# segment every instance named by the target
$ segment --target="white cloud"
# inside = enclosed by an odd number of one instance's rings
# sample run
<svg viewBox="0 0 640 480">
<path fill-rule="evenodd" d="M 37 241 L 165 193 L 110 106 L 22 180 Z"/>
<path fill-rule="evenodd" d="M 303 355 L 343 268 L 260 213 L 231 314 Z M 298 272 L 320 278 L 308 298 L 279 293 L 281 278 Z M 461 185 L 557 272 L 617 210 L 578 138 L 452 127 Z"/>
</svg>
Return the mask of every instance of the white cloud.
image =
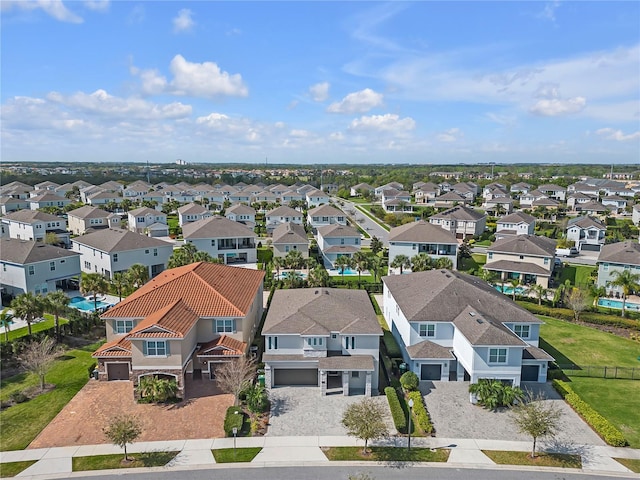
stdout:
<svg viewBox="0 0 640 480">
<path fill-rule="evenodd" d="M 550 21 L 554 23 L 556 22 L 556 11 L 561 5 L 559 0 L 554 1 L 546 3 L 542 11 L 536 15 L 539 18 Z"/>
<path fill-rule="evenodd" d="M 75 23 L 83 23 L 83 18 L 67 9 L 61 0 L 32 0 L 28 1 L 20 0 L 3 0 L 0 2 L 3 11 L 8 11 L 14 8 L 29 11 L 40 9 L 53 18 L 62 22 Z"/>
<path fill-rule="evenodd" d="M 624 142 L 625 141 L 640 140 L 640 130 L 629 134 L 625 134 L 620 130 L 615 130 L 611 128 L 603 128 L 596 131 L 596 134 L 601 136 L 608 140 L 620 141 Z"/>
<path fill-rule="evenodd" d="M 134 25 L 142 23 L 145 19 L 145 10 L 143 5 L 137 3 L 129 13 L 126 18 L 126 23 L 129 25 Z"/>
<path fill-rule="evenodd" d="M 195 25 L 195 22 L 192 18 L 193 12 L 189 9 L 181 9 L 176 17 L 172 19 L 173 27 L 173 32 L 176 33 L 188 32 L 192 30 Z"/>
<path fill-rule="evenodd" d="M 460 139 L 464 135 L 459 128 L 452 128 L 440 133 L 436 137 L 439 141 L 447 143 L 454 142 Z"/>
<path fill-rule="evenodd" d="M 582 97 L 577 97 L 564 100 L 559 98 L 547 99 L 541 99 L 532 106 L 529 111 L 534 114 L 545 116 L 559 116 L 578 113 L 584 109 L 586 105 L 586 98 Z"/>
<path fill-rule="evenodd" d="M 330 84 L 327 82 L 318 83 L 313 85 L 309 88 L 309 92 L 313 100 L 317 102 L 321 102 L 326 101 L 329 97 L 329 92 Z"/>
<path fill-rule="evenodd" d="M 109 8 L 110 4 L 110 0 L 85 0 L 84 3 L 85 7 L 91 10 L 101 12 L 106 12 Z"/>
<path fill-rule="evenodd" d="M 351 93 L 346 96 L 339 102 L 332 103 L 327 109 L 328 112 L 333 113 L 344 113 L 348 114 L 359 113 L 363 113 L 383 104 L 383 95 L 369 88 L 357 92 Z"/>
<path fill-rule="evenodd" d="M 415 121 L 410 117 L 401 118 L 395 114 L 385 114 L 381 115 L 363 116 L 358 119 L 354 119 L 350 124 L 349 129 L 355 131 L 364 131 L 385 132 L 400 135 L 405 135 L 410 131 L 415 129 Z"/>
</svg>

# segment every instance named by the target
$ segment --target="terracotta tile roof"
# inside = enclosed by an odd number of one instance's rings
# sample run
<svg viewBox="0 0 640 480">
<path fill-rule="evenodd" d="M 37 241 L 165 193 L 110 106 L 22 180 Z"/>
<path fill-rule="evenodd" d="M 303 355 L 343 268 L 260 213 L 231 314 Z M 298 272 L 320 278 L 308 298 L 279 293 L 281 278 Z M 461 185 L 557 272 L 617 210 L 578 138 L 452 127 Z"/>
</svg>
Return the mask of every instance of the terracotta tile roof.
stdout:
<svg viewBox="0 0 640 480">
<path fill-rule="evenodd" d="M 225 335 L 223 335 L 205 344 L 201 344 L 197 356 L 201 357 L 206 356 L 236 356 L 245 354 L 247 343 L 235 339 Z"/>
<path fill-rule="evenodd" d="M 103 314 L 101 318 L 143 318 L 181 299 L 199 318 L 208 317 L 245 317 L 262 283 L 264 271 L 200 262 L 188 265 L 164 271 L 124 300 Z"/>
<path fill-rule="evenodd" d="M 108 357 L 111 358 L 115 357 L 124 358 L 131 358 L 131 342 L 127 337 L 123 337 L 114 340 L 103 345 L 92 354 L 93 357 L 100 358 Z"/>
<path fill-rule="evenodd" d="M 197 322 L 199 317 L 180 299 L 174 302 L 148 316 L 137 325 L 126 337 L 132 338 L 183 338 L 193 327 Z"/>
</svg>

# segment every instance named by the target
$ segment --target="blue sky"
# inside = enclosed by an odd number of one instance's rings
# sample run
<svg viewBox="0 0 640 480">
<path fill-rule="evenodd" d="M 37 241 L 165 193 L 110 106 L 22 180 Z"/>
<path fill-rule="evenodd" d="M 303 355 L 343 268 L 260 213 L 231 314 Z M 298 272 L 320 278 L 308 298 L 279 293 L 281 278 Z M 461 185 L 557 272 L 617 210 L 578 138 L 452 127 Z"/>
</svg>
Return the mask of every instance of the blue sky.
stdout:
<svg viewBox="0 0 640 480">
<path fill-rule="evenodd" d="M 269 2 L 225 2 L 1 0 L 1 161 L 129 161 L 172 162 L 179 158 L 191 162 L 302 163 L 470 163 L 483 162 L 640 163 L 640 1 L 525 2 Z"/>
</svg>

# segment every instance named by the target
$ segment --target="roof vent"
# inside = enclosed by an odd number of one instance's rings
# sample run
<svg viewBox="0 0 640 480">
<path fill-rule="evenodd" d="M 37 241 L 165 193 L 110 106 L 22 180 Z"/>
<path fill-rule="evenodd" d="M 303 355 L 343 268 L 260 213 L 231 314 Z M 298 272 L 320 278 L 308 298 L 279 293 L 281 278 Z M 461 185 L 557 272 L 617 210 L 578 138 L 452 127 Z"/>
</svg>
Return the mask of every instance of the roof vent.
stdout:
<svg viewBox="0 0 640 480">
<path fill-rule="evenodd" d="M 477 318 L 476 320 L 478 324 L 482 324 L 484 323 L 482 319 L 481 318 Z"/>
<path fill-rule="evenodd" d="M 476 313 L 472 311 L 471 312 L 470 310 L 469 315 L 473 317 L 474 315 L 475 317 Z"/>
<path fill-rule="evenodd" d="M 315 290 L 314 293 L 316 295 L 320 292 L 317 290 Z"/>
</svg>

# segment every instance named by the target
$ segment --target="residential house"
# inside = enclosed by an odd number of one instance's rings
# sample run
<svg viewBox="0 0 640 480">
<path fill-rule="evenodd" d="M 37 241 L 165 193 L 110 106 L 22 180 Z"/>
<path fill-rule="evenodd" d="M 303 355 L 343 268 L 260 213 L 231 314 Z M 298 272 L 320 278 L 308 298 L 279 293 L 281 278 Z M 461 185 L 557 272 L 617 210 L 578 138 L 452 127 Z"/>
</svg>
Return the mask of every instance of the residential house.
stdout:
<svg viewBox="0 0 640 480">
<path fill-rule="evenodd" d="M 72 249 L 82 255 L 81 262 L 82 271 L 88 273 L 100 273 L 108 279 L 112 278 L 114 273 L 126 271 L 135 264 L 141 264 L 148 268 L 149 278 L 155 277 L 166 269 L 169 258 L 173 252 L 173 244 L 156 238 L 152 238 L 141 234 L 122 229 L 104 229 L 77 237 L 72 239 Z"/>
<path fill-rule="evenodd" d="M 71 211 L 67 212 L 68 229 L 75 235 L 82 235 L 88 232 L 90 229 L 95 230 L 106 228 L 119 228 L 121 223 L 121 217 L 117 215 L 94 206 L 87 205 Z"/>
<path fill-rule="evenodd" d="M 604 224 L 595 218 L 588 216 L 579 216 L 568 220 L 566 235 L 567 240 L 574 241 L 576 248 L 580 251 L 594 251 L 599 252 L 605 243 L 606 227 Z"/>
<path fill-rule="evenodd" d="M 60 196 L 52 192 L 47 191 L 47 192 L 30 198 L 28 199 L 31 210 L 36 210 L 48 207 L 55 207 L 63 209 L 63 208 L 71 203 L 70 199 Z"/>
<path fill-rule="evenodd" d="M 565 202 L 566 198 L 566 188 L 553 184 L 542 184 L 544 185 L 539 185 L 537 189 L 548 197 L 553 199 L 559 202 Z"/>
<path fill-rule="evenodd" d="M 575 206 L 575 210 L 583 214 L 590 215 L 605 215 L 609 213 L 610 209 L 597 201 L 593 200 L 588 202 L 580 204 Z"/>
<path fill-rule="evenodd" d="M 584 204 L 592 201 L 596 198 L 589 195 L 580 192 L 576 192 L 569 195 L 567 199 L 567 209 L 574 211 L 579 211 L 579 207 Z"/>
<path fill-rule="evenodd" d="M 339 257 L 344 256 L 353 257 L 354 254 L 361 249 L 360 234 L 357 230 L 349 226 L 338 224 L 334 224 L 317 228 L 317 237 L 318 247 L 322 254 L 325 265 L 330 268 L 335 268 L 335 262 Z"/>
<path fill-rule="evenodd" d="M 440 194 L 440 190 L 437 185 L 431 182 L 423 183 L 425 183 L 419 188 L 414 190 L 414 200 L 416 204 L 431 204 L 435 203 L 435 198 Z"/>
<path fill-rule="evenodd" d="M 600 194 L 600 190 L 598 186 L 591 184 L 583 182 L 577 182 L 567 187 L 567 193 L 570 194 L 580 193 L 584 195 L 587 195 L 592 198 L 597 198 Z"/>
<path fill-rule="evenodd" d="M 7 214 L 0 220 L 8 226 L 9 237 L 19 239 L 45 242 L 47 234 L 54 234 L 57 238 L 58 242 L 65 245 L 69 245 L 70 234 L 67 230 L 67 223 L 65 219 L 61 217 L 36 210 L 21 210 Z"/>
<path fill-rule="evenodd" d="M 305 197 L 306 202 L 309 209 L 322 205 L 329 203 L 329 196 L 320 190 L 318 189 L 314 189 L 306 192 Z"/>
<path fill-rule="evenodd" d="M 307 224 L 311 226 L 314 231 L 318 228 L 323 226 L 336 224 L 345 225 L 347 224 L 346 216 L 342 211 L 330 205 L 324 205 L 308 210 L 307 215 Z"/>
<path fill-rule="evenodd" d="M 554 359 L 538 346 L 541 321 L 478 277 L 446 270 L 432 270 L 410 274 L 383 277 L 383 312 L 385 320 L 401 348 L 404 361 L 421 381 L 469 381 L 476 384 L 480 379 L 497 379 L 518 387 L 523 382 L 546 382 L 548 365 Z"/>
<path fill-rule="evenodd" d="M 257 263 L 257 236 L 251 228 L 218 215 L 185 224 L 183 228 L 183 235 L 186 243 L 192 243 L 198 250 L 207 252 L 214 258 L 221 260 L 224 264 L 239 263 Z"/>
<path fill-rule="evenodd" d="M 397 182 L 390 182 L 386 184 L 378 187 L 375 187 L 374 192 L 375 196 L 378 197 L 382 197 L 383 190 L 392 189 L 403 191 L 403 185 Z"/>
<path fill-rule="evenodd" d="M 532 209 L 538 209 L 545 210 L 543 209 L 552 210 L 556 210 L 561 206 L 560 202 L 552 198 L 547 197 L 543 197 L 533 201 L 531 205 Z"/>
<path fill-rule="evenodd" d="M 529 192 L 529 191 L 533 189 L 532 185 L 525 182 L 519 182 L 512 185 L 511 186 L 509 190 L 511 194 L 525 194 Z"/>
<path fill-rule="evenodd" d="M 303 225 L 303 213 L 300 212 L 288 206 L 280 206 L 266 213 L 265 218 L 265 222 L 268 233 L 279 225 L 287 223 L 293 223 Z"/>
<path fill-rule="evenodd" d="M 193 222 L 212 217 L 213 213 L 211 212 L 205 207 L 201 205 L 193 203 L 189 203 L 178 208 L 178 218 L 180 227 L 183 227 L 187 224 Z"/>
<path fill-rule="evenodd" d="M 470 202 L 464 197 L 454 192 L 450 191 L 448 192 L 436 197 L 434 205 L 437 208 L 450 208 L 459 205 L 466 205 Z"/>
<path fill-rule="evenodd" d="M 361 196 L 363 192 L 375 192 L 375 188 L 370 185 L 366 183 L 358 183 L 360 184 L 355 185 L 350 188 L 350 196 L 354 197 Z"/>
<path fill-rule="evenodd" d="M 303 226 L 292 222 L 278 224 L 273 231 L 272 238 L 273 253 L 274 257 L 285 258 L 290 251 L 299 251 L 305 259 L 309 258 L 309 240 Z"/>
<path fill-rule="evenodd" d="M 619 213 L 623 212 L 626 208 L 628 199 L 617 195 L 602 196 L 600 201 L 602 205 L 609 208 L 611 212 Z"/>
<path fill-rule="evenodd" d="M 486 215 L 466 206 L 459 205 L 429 217 L 429 222 L 455 234 L 457 238 L 465 239 L 471 237 L 480 235 L 484 232 L 486 224 Z"/>
<path fill-rule="evenodd" d="M 99 190 L 95 192 L 88 195 L 85 202 L 86 204 L 94 206 L 106 205 L 112 203 L 118 204 L 118 205 L 122 203 L 123 199 L 118 193 L 103 190 Z"/>
<path fill-rule="evenodd" d="M 550 287 L 549 282 L 554 266 L 556 241 L 551 239 L 534 235 L 519 235 L 496 240 L 487 250 L 487 263 L 482 267 L 486 270 L 492 271 L 498 274 L 501 280 L 506 281 L 514 279 L 523 284 L 533 284 L 541 285 L 545 288 Z"/>
<path fill-rule="evenodd" d="M 640 203 L 633 205 L 632 212 L 632 221 L 636 226 L 640 225 Z"/>
<path fill-rule="evenodd" d="M 401 255 L 406 255 L 409 259 L 421 253 L 425 253 L 433 258 L 447 258 L 451 260 L 454 269 L 457 269 L 457 259 L 458 241 L 453 233 L 428 222 L 423 220 L 406 224 L 391 229 L 388 235 L 389 247 L 389 265 L 392 264 L 396 256 Z"/>
<path fill-rule="evenodd" d="M 256 224 L 256 211 L 252 208 L 246 205 L 242 204 L 232 206 L 225 211 L 225 217 L 230 220 L 240 223 L 251 228 L 254 228 Z"/>
<path fill-rule="evenodd" d="M 53 192 L 56 188 L 60 186 L 60 185 L 54 182 L 50 181 L 44 181 L 34 185 L 34 190 L 45 190 Z"/>
<path fill-rule="evenodd" d="M 478 185 L 471 182 L 461 182 L 456 184 L 451 187 L 451 191 L 456 193 L 463 197 L 469 202 L 473 202 L 474 198 L 478 195 Z"/>
<path fill-rule="evenodd" d="M 265 351 L 262 359 L 265 365 L 265 383 L 268 388 L 291 385 L 320 387 L 320 394 L 341 393 L 346 396 L 357 394 L 369 396 L 378 394 L 379 362 L 379 345 L 382 332 L 368 295 L 364 290 L 326 288 L 281 289 L 275 291 L 262 331 L 265 342 Z"/>
<path fill-rule="evenodd" d="M 487 185 L 483 188 L 482 195 L 483 199 L 489 200 L 495 197 L 510 197 L 506 186 L 501 183 L 494 182 Z"/>
<path fill-rule="evenodd" d="M 56 291 L 57 287 L 66 287 L 69 279 L 80 276 L 80 255 L 69 250 L 30 240 L 24 240 L 12 238 L 1 238 L 0 243 L 0 263 L 2 283 L 1 290 L 2 294 L 14 297 L 20 294 L 28 292 L 45 295 L 49 292 Z"/>
<path fill-rule="evenodd" d="M 496 216 L 505 213 L 510 214 L 513 210 L 513 200 L 509 197 L 494 197 L 489 200 L 485 200 L 482 205 L 482 207 L 487 212 L 485 213 Z"/>
<path fill-rule="evenodd" d="M 320 190 L 332 195 L 337 193 L 340 187 L 336 184 L 330 183 L 326 184 L 322 184 L 320 188 Z"/>
<path fill-rule="evenodd" d="M 221 364 L 245 355 L 256 333 L 263 310 L 263 271 L 230 267 L 224 265 L 199 262 L 163 272 L 117 305 L 100 316 L 106 323 L 107 342 L 92 355 L 98 360 L 98 380 L 132 380 L 135 387 L 143 377 L 150 375 L 177 380 L 178 396 L 184 397 L 188 382 L 194 377 L 202 381 L 202 376 L 215 380 L 215 371 Z"/>
<path fill-rule="evenodd" d="M 169 234 L 169 229 L 167 219 L 167 215 L 161 211 L 146 207 L 141 207 L 128 212 L 128 228 L 130 231 L 144 234 L 150 237 L 167 237 Z"/>
<path fill-rule="evenodd" d="M 534 202 L 544 198 L 548 198 L 547 195 L 537 189 L 521 195 L 519 200 L 521 208 L 532 208 Z"/>
<path fill-rule="evenodd" d="M 282 193 L 281 198 L 281 203 L 289 205 L 292 201 L 305 202 L 306 200 L 306 195 L 299 193 L 292 189 Z"/>
<path fill-rule="evenodd" d="M 523 212 L 516 212 L 499 219 L 496 224 L 496 239 L 499 239 L 519 235 L 534 235 L 535 230 L 536 218 Z"/>
<path fill-rule="evenodd" d="M 600 287 L 605 287 L 609 296 L 622 297 L 623 292 L 620 286 L 614 286 L 609 283 L 617 278 L 614 272 L 630 271 L 633 274 L 640 274 L 640 244 L 636 241 L 627 240 L 627 241 L 608 244 L 603 245 L 597 261 L 598 269 L 598 274 L 597 285 Z"/>
<path fill-rule="evenodd" d="M 0 196 L 0 213 L 3 215 L 24 209 L 30 209 L 30 204 L 27 200 L 13 197 L 6 195 Z"/>
</svg>

